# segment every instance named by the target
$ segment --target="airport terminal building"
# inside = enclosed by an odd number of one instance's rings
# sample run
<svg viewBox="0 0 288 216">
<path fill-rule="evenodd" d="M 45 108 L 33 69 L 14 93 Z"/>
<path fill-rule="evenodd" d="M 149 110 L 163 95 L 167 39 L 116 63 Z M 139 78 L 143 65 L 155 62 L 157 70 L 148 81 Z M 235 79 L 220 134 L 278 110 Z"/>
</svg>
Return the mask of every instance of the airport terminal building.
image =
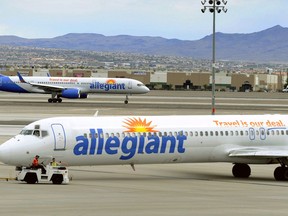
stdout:
<svg viewBox="0 0 288 216">
<path fill-rule="evenodd" d="M 93 77 L 126 78 L 132 78 L 141 81 L 151 89 L 182 90 L 211 90 L 212 76 L 210 71 L 202 72 L 190 72 L 156 71 L 124 70 L 113 70 L 101 69 L 97 70 L 81 69 L 25 69 L 11 69 L 8 71 L 1 71 L 2 74 L 11 76 L 16 75 L 17 71 L 19 71 L 26 76 L 47 76 L 48 73 L 52 76 L 81 77 Z M 217 91 L 281 91 L 286 86 L 287 80 L 287 73 L 253 73 L 249 72 L 245 73 L 239 73 L 217 72 L 215 75 L 215 85 Z"/>
</svg>

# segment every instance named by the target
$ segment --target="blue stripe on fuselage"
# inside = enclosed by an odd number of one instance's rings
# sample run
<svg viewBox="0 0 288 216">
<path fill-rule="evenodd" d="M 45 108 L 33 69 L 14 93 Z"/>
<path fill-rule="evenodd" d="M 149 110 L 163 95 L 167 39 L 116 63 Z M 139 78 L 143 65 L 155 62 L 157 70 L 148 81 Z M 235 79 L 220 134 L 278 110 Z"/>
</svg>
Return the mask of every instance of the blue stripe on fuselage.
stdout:
<svg viewBox="0 0 288 216">
<path fill-rule="evenodd" d="M 22 93 L 29 93 L 29 92 L 22 88 L 11 80 L 9 77 L 5 76 L 1 76 L 0 79 L 0 90 L 3 91 L 11 92 Z"/>
</svg>

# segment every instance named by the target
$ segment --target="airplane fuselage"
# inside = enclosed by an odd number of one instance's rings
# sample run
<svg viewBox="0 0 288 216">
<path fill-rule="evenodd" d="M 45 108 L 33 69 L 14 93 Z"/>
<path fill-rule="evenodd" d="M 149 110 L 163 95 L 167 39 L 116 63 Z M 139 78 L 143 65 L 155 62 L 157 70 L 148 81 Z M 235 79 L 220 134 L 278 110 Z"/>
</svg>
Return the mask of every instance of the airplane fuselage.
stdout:
<svg viewBox="0 0 288 216">
<path fill-rule="evenodd" d="M 25 80 L 27 83 L 20 81 L 18 76 L 7 77 L 3 76 L 0 79 L 0 90 L 3 91 L 22 93 L 35 93 L 50 94 L 51 92 L 44 89 L 46 88 L 40 88 L 30 84 L 30 83 L 35 84 L 46 86 L 53 86 L 60 87 L 63 89 L 75 88 L 79 89 L 83 93 L 96 93 L 131 94 L 140 94 L 145 92 L 144 89 L 139 88 L 144 86 L 141 82 L 132 79 L 124 78 L 88 78 L 66 77 L 25 77 Z"/>
<path fill-rule="evenodd" d="M 246 116 L 162 116 L 138 117 L 77 117 L 49 118 L 32 123 L 23 129 L 22 133 L 9 140 L 0 147 L 0 159 L 5 163 L 17 166 L 26 166 L 30 164 L 33 157 L 37 154 L 44 158 L 50 158 L 54 157 L 70 166 L 77 165 L 94 165 L 172 163 L 215 162 L 248 163 L 277 163 L 277 157 L 284 157 L 288 150 L 288 116 L 272 115 Z M 40 131 L 40 136 L 33 135 L 34 131 Z M 280 155 L 281 151 L 285 155 Z"/>
</svg>

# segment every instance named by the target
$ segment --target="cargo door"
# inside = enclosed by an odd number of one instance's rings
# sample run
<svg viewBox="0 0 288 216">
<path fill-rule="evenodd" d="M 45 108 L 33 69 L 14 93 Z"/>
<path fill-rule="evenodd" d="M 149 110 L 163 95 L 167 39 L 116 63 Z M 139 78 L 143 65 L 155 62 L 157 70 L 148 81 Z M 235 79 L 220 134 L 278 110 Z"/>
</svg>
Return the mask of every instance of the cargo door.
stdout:
<svg viewBox="0 0 288 216">
<path fill-rule="evenodd" d="M 51 125 L 54 137 L 54 150 L 58 150 L 57 151 L 61 150 L 65 150 L 66 148 L 66 139 L 65 132 L 64 128 L 62 124 L 53 124 Z"/>
</svg>

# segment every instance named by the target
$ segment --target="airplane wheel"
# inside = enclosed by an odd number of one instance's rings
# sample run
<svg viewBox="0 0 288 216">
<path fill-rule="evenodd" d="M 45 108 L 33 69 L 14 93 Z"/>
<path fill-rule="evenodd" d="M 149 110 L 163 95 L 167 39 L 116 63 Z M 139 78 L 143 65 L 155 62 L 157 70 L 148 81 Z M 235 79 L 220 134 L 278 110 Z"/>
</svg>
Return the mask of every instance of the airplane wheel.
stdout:
<svg viewBox="0 0 288 216">
<path fill-rule="evenodd" d="M 277 167 L 274 171 L 274 176 L 275 180 L 280 181 L 288 180 L 288 169 L 284 167 Z"/>
<path fill-rule="evenodd" d="M 128 100 L 125 100 L 124 103 L 127 104 L 128 104 Z"/>
<path fill-rule="evenodd" d="M 53 98 L 52 101 L 53 103 L 57 103 L 58 100 L 55 98 Z"/>
<path fill-rule="evenodd" d="M 48 101 L 50 103 L 52 103 L 53 99 L 52 101 L 52 98 L 49 98 Z"/>
<path fill-rule="evenodd" d="M 61 103 L 62 101 L 62 99 L 61 98 L 57 98 L 58 103 Z"/>
<path fill-rule="evenodd" d="M 251 173 L 251 169 L 250 169 L 249 165 L 245 164 L 238 164 L 236 163 L 233 167 L 232 172 L 234 177 L 239 178 L 247 178 L 249 177 Z"/>
</svg>

